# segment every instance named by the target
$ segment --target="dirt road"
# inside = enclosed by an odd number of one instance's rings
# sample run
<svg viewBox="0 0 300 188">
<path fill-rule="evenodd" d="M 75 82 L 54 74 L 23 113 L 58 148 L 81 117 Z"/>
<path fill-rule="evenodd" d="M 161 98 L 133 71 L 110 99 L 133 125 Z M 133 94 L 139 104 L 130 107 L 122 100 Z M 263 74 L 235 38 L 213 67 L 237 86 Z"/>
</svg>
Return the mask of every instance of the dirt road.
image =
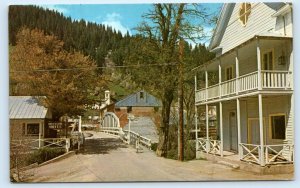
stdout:
<svg viewBox="0 0 300 188">
<path fill-rule="evenodd" d="M 63 160 L 39 167 L 35 170 L 34 175 L 27 179 L 28 182 L 107 182 L 118 181 L 122 182 L 129 181 L 183 181 L 240 180 L 260 180 L 283 179 L 290 179 L 291 175 L 287 174 L 283 175 L 258 175 L 238 170 L 234 170 L 229 167 L 203 160 L 197 160 L 186 162 L 181 162 L 174 160 L 166 159 L 158 157 L 152 152 L 144 149 L 143 153 L 136 153 L 135 149 L 121 142 L 118 138 L 107 135 L 103 133 L 93 133 L 93 136 L 86 139 L 86 145 L 82 153 L 77 154 Z"/>
</svg>

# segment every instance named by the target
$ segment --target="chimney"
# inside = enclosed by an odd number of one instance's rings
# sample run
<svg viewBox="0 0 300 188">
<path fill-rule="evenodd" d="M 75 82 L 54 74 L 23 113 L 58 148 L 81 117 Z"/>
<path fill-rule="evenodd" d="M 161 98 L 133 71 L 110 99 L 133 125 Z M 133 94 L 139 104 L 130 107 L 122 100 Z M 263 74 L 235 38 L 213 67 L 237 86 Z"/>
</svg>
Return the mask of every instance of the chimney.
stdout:
<svg viewBox="0 0 300 188">
<path fill-rule="evenodd" d="M 110 92 L 111 91 L 107 90 L 105 92 L 105 104 L 108 105 L 110 104 Z"/>
</svg>

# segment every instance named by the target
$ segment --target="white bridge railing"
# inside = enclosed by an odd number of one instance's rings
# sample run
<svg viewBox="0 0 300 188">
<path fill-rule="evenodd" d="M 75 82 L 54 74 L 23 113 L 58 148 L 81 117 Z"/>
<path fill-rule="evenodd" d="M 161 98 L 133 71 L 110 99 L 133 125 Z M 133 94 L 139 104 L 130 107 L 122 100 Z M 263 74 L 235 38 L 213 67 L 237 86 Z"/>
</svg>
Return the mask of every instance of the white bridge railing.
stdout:
<svg viewBox="0 0 300 188">
<path fill-rule="evenodd" d="M 258 82 L 258 71 L 252 72 L 227 81 L 222 82 L 218 84 L 210 86 L 206 89 L 205 88 L 198 90 L 196 90 L 195 95 L 195 102 L 201 102 L 207 100 L 209 100 L 220 97 L 224 97 L 233 95 L 244 92 L 251 92 L 258 89 L 260 85 L 262 89 L 269 89 L 267 90 L 278 89 L 283 90 L 292 89 L 292 71 L 270 71 L 262 70 L 261 73 L 261 83 Z"/>
<path fill-rule="evenodd" d="M 140 144 L 146 147 L 151 150 L 151 143 L 152 145 L 151 139 L 145 137 L 140 135 L 137 133 L 133 131 L 123 130 L 125 134 L 125 138 L 129 145 L 130 144 Z"/>
</svg>

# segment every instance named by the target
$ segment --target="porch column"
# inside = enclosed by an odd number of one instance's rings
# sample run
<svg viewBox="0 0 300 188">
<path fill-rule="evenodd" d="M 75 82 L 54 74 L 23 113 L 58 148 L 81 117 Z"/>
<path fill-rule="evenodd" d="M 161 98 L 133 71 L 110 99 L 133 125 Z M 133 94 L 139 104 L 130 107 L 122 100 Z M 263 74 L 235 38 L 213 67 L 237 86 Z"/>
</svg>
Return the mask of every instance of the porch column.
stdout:
<svg viewBox="0 0 300 188">
<path fill-rule="evenodd" d="M 210 149 L 209 134 L 209 124 L 208 109 L 208 104 L 206 104 L 206 114 L 205 112 L 206 116 L 206 152 L 208 153 Z"/>
<path fill-rule="evenodd" d="M 222 79 L 222 75 L 221 70 L 222 72 L 221 67 L 221 59 L 219 59 L 218 74 L 219 72 L 219 98 L 221 98 L 222 94 L 221 85 Z"/>
<path fill-rule="evenodd" d="M 198 144 L 198 121 L 197 117 L 198 119 L 197 110 L 197 106 L 195 103 L 195 133 L 196 147 L 196 152 L 197 152 L 199 147 Z M 197 90 L 197 75 L 195 75 L 195 94 Z M 195 97 L 195 101 L 196 103 L 196 99 Z"/>
<path fill-rule="evenodd" d="M 199 147 L 198 143 L 199 145 L 198 140 L 198 118 L 197 111 L 197 107 L 195 104 L 195 132 L 196 130 L 195 134 L 196 146 L 196 153 L 198 151 Z"/>
<path fill-rule="evenodd" d="M 259 109 L 259 119 L 260 135 L 260 149 L 259 156 L 260 164 L 261 166 L 265 166 L 264 153 L 264 132 L 263 117 L 263 113 L 262 94 L 260 94 L 258 95 Z"/>
<path fill-rule="evenodd" d="M 222 108 L 223 110 L 222 106 L 222 102 L 219 102 L 219 117 L 220 133 L 220 139 L 221 143 L 220 148 L 220 154 L 222 158 L 223 156 L 223 148 L 224 144 L 223 139 L 223 121 Z"/>
<path fill-rule="evenodd" d="M 236 70 L 236 80 L 235 78 L 236 82 L 236 93 L 238 96 L 239 88 L 239 63 L 238 50 L 236 50 L 235 64 Z"/>
<path fill-rule="evenodd" d="M 205 72 L 205 83 L 206 95 L 205 98 L 207 102 L 208 94 L 208 73 L 206 69 Z"/>
<path fill-rule="evenodd" d="M 237 103 L 237 124 L 238 140 L 238 153 L 240 160 L 242 156 L 242 151 L 240 146 L 241 142 L 241 125 L 240 110 L 240 99 L 238 98 L 236 99 Z"/>
<path fill-rule="evenodd" d="M 256 46 L 257 50 L 256 49 L 257 53 L 257 62 L 258 78 L 258 90 L 261 90 L 262 88 L 261 73 L 261 55 L 260 46 L 260 42 L 258 38 L 257 39 L 257 48 Z"/>
</svg>

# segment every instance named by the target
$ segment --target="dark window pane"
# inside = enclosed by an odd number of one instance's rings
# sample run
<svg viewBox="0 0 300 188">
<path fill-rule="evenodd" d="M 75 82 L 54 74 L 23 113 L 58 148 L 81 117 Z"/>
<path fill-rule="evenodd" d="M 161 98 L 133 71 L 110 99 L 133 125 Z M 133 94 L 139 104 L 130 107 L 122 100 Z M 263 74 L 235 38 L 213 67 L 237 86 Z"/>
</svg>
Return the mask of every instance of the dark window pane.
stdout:
<svg viewBox="0 0 300 188">
<path fill-rule="evenodd" d="M 285 139 L 285 116 L 272 116 L 271 118 L 272 134 L 272 139 Z"/>
<path fill-rule="evenodd" d="M 27 124 L 27 134 L 30 135 L 38 135 L 39 133 L 39 124 Z"/>
</svg>

